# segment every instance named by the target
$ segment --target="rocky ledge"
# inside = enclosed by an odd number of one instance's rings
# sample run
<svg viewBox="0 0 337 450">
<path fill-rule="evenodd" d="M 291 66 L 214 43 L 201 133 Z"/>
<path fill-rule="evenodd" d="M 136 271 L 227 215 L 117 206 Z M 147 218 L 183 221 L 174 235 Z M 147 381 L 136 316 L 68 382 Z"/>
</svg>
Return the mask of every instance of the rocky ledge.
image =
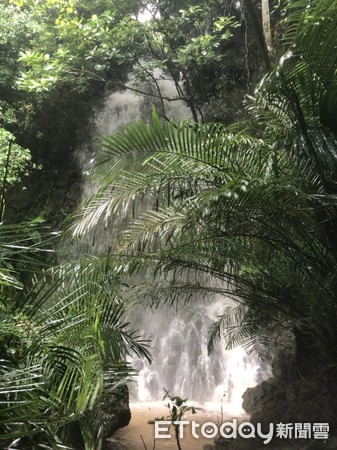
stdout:
<svg viewBox="0 0 337 450">
<path fill-rule="evenodd" d="M 215 444 L 214 449 L 240 449 L 244 450 L 263 449 L 302 450 L 337 449 L 337 398 L 336 367 L 327 365 L 315 365 L 313 358 L 310 358 L 310 352 L 299 352 L 299 343 L 298 338 L 292 331 L 273 331 L 272 344 L 274 351 L 272 366 L 272 377 L 260 383 L 256 387 L 247 389 L 243 396 L 243 407 L 250 416 L 249 422 L 255 426 L 260 423 L 264 434 L 270 430 L 270 424 L 274 425 L 273 439 L 266 445 L 260 437 L 253 438 L 218 439 Z M 329 429 L 327 438 L 318 431 L 320 424 L 328 424 Z M 284 429 L 287 437 L 276 437 L 276 429 Z M 304 429 L 301 434 L 295 427 Z M 278 427 L 277 424 L 285 424 Z M 286 427 L 286 423 L 291 425 Z"/>
</svg>

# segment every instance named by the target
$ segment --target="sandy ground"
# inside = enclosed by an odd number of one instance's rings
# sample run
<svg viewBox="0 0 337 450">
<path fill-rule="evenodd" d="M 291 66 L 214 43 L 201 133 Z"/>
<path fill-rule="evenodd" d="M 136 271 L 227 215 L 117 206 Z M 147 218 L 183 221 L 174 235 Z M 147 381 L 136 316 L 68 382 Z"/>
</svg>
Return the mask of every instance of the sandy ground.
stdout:
<svg viewBox="0 0 337 450">
<path fill-rule="evenodd" d="M 109 448 L 113 450 L 164 450 L 177 449 L 173 428 L 168 432 L 173 436 L 169 439 L 154 439 L 154 424 L 148 424 L 149 421 L 167 416 L 169 410 L 163 406 L 163 402 L 158 403 L 131 404 L 132 419 L 128 427 L 123 428 L 117 431 L 112 438 L 109 439 L 110 443 Z M 184 427 L 184 436 L 181 440 L 181 446 L 183 450 L 203 450 L 205 445 L 209 445 L 213 444 L 213 439 L 200 437 L 198 440 L 192 436 L 190 424 Z M 206 408 L 200 408 L 195 415 L 187 414 L 182 418 L 185 420 L 193 420 L 202 425 L 208 421 L 216 423 L 221 423 L 221 408 L 218 404 L 218 410 Z"/>
</svg>

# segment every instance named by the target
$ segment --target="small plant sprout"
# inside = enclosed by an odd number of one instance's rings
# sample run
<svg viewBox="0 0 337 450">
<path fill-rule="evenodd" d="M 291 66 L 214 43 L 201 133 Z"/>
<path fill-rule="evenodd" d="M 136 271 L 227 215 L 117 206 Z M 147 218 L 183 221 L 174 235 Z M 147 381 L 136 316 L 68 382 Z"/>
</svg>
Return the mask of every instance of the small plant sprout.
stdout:
<svg viewBox="0 0 337 450">
<path fill-rule="evenodd" d="M 178 396 L 171 395 L 168 390 L 164 389 L 165 394 L 162 400 L 169 400 L 166 406 L 168 408 L 169 412 L 168 416 L 165 417 L 157 418 L 153 421 L 149 421 L 150 424 L 152 424 L 156 421 L 169 421 L 174 428 L 174 432 L 177 446 L 178 450 L 182 450 L 180 442 L 179 423 L 187 412 L 194 414 L 196 414 L 198 408 L 191 405 L 187 405 L 188 399 L 184 399 Z"/>
</svg>

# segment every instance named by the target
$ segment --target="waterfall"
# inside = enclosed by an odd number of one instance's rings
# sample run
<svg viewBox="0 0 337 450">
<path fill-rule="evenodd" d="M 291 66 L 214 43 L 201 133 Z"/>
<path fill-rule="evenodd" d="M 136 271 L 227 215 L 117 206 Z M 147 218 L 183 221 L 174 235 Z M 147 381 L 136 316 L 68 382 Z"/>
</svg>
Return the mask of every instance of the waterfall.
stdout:
<svg viewBox="0 0 337 450">
<path fill-rule="evenodd" d="M 129 388 L 131 401 L 142 402 L 159 400 L 163 397 L 164 389 L 168 390 L 172 393 L 199 403 L 222 404 L 223 409 L 230 415 L 238 415 L 242 413 L 241 405 L 243 392 L 249 387 L 255 386 L 268 372 L 266 366 L 262 366 L 255 355 L 247 355 L 244 349 L 240 347 L 227 351 L 223 342 L 218 344 L 212 354 L 208 355 L 207 350 L 208 330 L 213 321 L 223 310 L 224 305 L 231 300 L 219 297 L 210 302 L 196 298 L 192 299 L 188 305 L 175 311 L 173 308 L 151 311 L 139 308 L 133 314 L 134 324 L 146 335 L 150 337 L 153 357 L 153 362 L 150 366 L 146 361 L 134 358 L 132 364 L 139 372 L 137 383 Z"/>
<path fill-rule="evenodd" d="M 130 386 L 130 398 L 132 402 L 149 402 L 161 400 L 166 388 L 172 394 L 187 398 L 195 402 L 222 402 L 223 408 L 233 415 L 241 413 L 242 395 L 246 388 L 255 385 L 269 374 L 268 366 L 262 366 L 255 355 L 248 356 L 242 348 L 225 350 L 224 343 L 220 343 L 212 355 L 207 354 L 208 329 L 213 320 L 220 315 L 228 299 L 219 296 L 210 302 L 195 297 L 185 306 L 177 311 L 173 309 L 160 309 L 153 311 L 137 306 L 131 312 L 130 321 L 134 328 L 139 329 L 146 337 L 151 338 L 151 344 L 153 361 L 151 365 L 142 359 L 134 358 L 132 364 L 139 374 L 135 383 Z M 147 121 L 150 116 L 152 99 L 129 91 L 123 91 L 107 94 L 102 107 L 95 112 L 94 125 L 96 135 L 106 135 L 117 131 L 125 124 L 141 119 Z M 165 104 L 165 115 L 170 118 L 179 119 L 187 118 L 191 115 L 185 103 L 175 101 Z M 94 228 L 95 251 L 99 253 L 106 251 L 107 231 L 103 225 Z M 175 85 L 169 80 L 159 80 L 162 94 L 168 97 L 176 97 Z M 94 152 L 88 159 L 87 169 L 95 158 Z M 92 191 L 94 186 L 86 187 L 86 192 Z"/>
</svg>

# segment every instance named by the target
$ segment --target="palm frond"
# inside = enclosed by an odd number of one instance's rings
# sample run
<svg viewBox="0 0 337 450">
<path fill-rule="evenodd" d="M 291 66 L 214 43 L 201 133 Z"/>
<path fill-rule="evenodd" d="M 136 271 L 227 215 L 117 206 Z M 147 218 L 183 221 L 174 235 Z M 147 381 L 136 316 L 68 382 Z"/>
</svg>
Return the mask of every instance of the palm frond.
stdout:
<svg viewBox="0 0 337 450">
<path fill-rule="evenodd" d="M 246 136 L 227 133 L 221 125 L 206 124 L 202 125 L 183 121 L 176 124 L 168 122 L 161 126 L 157 114 L 153 111 L 153 125 L 147 125 L 142 122 L 125 128 L 122 132 L 105 139 L 105 158 L 103 166 L 98 165 L 97 174 L 101 173 L 103 186 L 97 195 L 88 200 L 71 229 L 74 236 L 79 236 L 97 224 L 100 218 L 120 215 L 124 217 L 130 204 L 137 198 L 141 199 L 148 195 L 162 196 L 162 201 L 169 203 L 193 188 L 196 193 L 215 184 L 220 185 L 226 181 L 230 182 L 235 174 L 243 177 L 246 172 L 263 170 L 269 148 L 263 141 Z M 259 152 L 260 160 L 251 156 L 255 152 Z"/>
<path fill-rule="evenodd" d="M 232 306 L 226 306 L 222 315 L 211 326 L 209 332 L 208 351 L 212 352 L 217 341 L 222 337 L 228 350 L 240 345 L 245 348 L 248 353 L 255 352 L 263 359 L 269 356 L 269 342 L 268 335 L 263 329 L 263 317 L 259 316 L 252 309 L 248 309 L 246 305 L 240 304 Z"/>
</svg>

